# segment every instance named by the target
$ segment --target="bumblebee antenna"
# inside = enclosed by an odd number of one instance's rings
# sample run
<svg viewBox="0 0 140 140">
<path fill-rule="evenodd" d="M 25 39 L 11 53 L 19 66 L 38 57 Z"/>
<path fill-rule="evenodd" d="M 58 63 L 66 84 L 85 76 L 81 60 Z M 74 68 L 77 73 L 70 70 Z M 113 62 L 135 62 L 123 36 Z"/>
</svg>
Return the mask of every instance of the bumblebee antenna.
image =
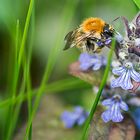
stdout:
<svg viewBox="0 0 140 140">
<path fill-rule="evenodd" d="M 121 19 L 121 21 L 125 23 L 126 26 L 126 18 L 122 16 L 120 16 L 116 18 L 111 22 L 112 26 L 114 23 L 115 22 L 120 19 Z M 119 35 L 119 32 L 115 31 L 115 33 Z"/>
<path fill-rule="evenodd" d="M 122 18 L 120 16 L 114 19 L 114 20 L 109 23 L 112 25 L 114 25 L 114 21 L 115 23 L 118 19 Z M 117 34 L 119 33 L 115 30 L 113 31 Z"/>
<path fill-rule="evenodd" d="M 121 18 L 120 16 L 116 18 L 112 21 L 111 22 L 112 24 L 116 21 Z"/>
</svg>

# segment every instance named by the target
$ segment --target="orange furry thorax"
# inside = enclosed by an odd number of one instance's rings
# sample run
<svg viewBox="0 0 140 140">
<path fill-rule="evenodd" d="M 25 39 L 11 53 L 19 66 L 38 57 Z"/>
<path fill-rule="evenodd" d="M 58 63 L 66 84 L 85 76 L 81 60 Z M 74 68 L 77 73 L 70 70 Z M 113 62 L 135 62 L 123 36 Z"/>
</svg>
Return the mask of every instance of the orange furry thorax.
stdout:
<svg viewBox="0 0 140 140">
<path fill-rule="evenodd" d="M 83 32 L 93 32 L 91 31 L 95 32 L 100 33 L 103 31 L 104 24 L 105 26 L 105 21 L 101 20 L 103 19 L 97 18 L 91 18 L 93 17 L 89 18 L 84 21 L 83 22 L 81 25 Z"/>
</svg>

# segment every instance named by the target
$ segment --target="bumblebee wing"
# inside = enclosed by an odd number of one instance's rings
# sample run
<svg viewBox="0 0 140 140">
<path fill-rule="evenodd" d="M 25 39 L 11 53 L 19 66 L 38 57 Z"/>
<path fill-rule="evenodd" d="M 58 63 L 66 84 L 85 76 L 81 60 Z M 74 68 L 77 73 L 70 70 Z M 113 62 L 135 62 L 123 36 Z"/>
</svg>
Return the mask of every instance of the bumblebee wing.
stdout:
<svg viewBox="0 0 140 140">
<path fill-rule="evenodd" d="M 74 37 L 75 31 L 71 31 L 65 36 L 64 41 L 66 42 L 65 46 L 63 50 L 66 50 L 75 46 L 74 41 Z"/>
</svg>

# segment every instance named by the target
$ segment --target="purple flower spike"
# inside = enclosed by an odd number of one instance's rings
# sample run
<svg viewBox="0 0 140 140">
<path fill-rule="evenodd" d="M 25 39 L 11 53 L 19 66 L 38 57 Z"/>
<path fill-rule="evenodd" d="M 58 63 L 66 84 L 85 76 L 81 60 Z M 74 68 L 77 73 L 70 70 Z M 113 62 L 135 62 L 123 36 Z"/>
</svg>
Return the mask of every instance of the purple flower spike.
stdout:
<svg viewBox="0 0 140 140">
<path fill-rule="evenodd" d="M 89 113 L 85 111 L 82 107 L 78 106 L 76 107 L 75 107 L 73 112 L 65 111 L 63 112 L 61 116 L 61 120 L 63 121 L 66 128 L 72 128 L 75 124 L 80 125 L 82 125 L 85 121 L 89 114 Z"/>
<path fill-rule="evenodd" d="M 140 73 L 136 72 L 133 67 L 132 63 L 129 62 L 124 65 L 126 66 L 122 66 L 118 68 L 114 68 L 112 71 L 114 74 L 120 76 L 116 79 L 112 80 L 111 85 L 112 88 L 119 87 L 120 87 L 125 90 L 128 90 L 133 88 L 133 85 L 131 80 L 134 80 L 136 82 L 140 82 Z"/>
<path fill-rule="evenodd" d="M 103 105 L 105 106 L 109 109 L 107 110 L 106 111 L 102 113 L 101 118 L 102 116 L 103 121 L 107 123 L 108 122 L 111 120 L 114 122 L 121 122 L 123 119 L 124 118 L 121 113 L 121 110 L 128 111 L 128 107 L 126 103 L 123 101 L 122 100 L 120 96 L 118 95 L 115 96 L 110 99 L 107 99 L 102 102 L 102 106 Z"/>
<path fill-rule="evenodd" d="M 95 55 L 97 54 L 91 55 L 87 53 L 82 53 L 79 58 L 80 65 L 80 69 L 84 71 L 89 70 L 87 69 L 92 68 L 94 70 L 98 70 L 103 66 L 105 66 L 107 62 L 105 58 L 106 57 Z"/>
</svg>

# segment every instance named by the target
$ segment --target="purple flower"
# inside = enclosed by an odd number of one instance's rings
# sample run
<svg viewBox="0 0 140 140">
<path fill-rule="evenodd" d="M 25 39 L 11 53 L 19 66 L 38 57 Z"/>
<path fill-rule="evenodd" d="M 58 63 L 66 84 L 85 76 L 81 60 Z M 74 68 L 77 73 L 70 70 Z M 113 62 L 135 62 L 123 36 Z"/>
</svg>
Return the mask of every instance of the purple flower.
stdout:
<svg viewBox="0 0 140 140">
<path fill-rule="evenodd" d="M 122 43 L 124 40 L 123 36 L 119 33 L 117 32 L 116 36 L 115 34 L 115 39 L 116 39 L 118 43 Z"/>
<path fill-rule="evenodd" d="M 97 44 L 99 47 L 104 46 L 104 43 L 102 41 L 98 41 Z"/>
<path fill-rule="evenodd" d="M 109 38 L 104 41 L 98 40 L 100 41 L 96 42 L 99 47 L 101 47 L 106 46 L 111 44 L 112 40 L 113 39 Z"/>
<path fill-rule="evenodd" d="M 110 45 L 112 41 L 111 39 L 107 39 L 104 43 L 106 44 L 104 45 Z"/>
<path fill-rule="evenodd" d="M 128 109 L 128 108 L 127 104 L 123 101 L 122 100 L 120 96 L 118 95 L 115 96 L 110 99 L 107 99 L 102 102 L 102 106 L 103 105 L 105 106 L 109 109 L 107 110 L 104 112 L 103 112 L 101 116 L 104 122 L 109 122 L 111 120 L 114 122 L 121 122 L 123 119 L 124 118 L 121 113 L 121 110 L 127 111 Z"/>
<path fill-rule="evenodd" d="M 132 81 L 130 80 L 133 80 L 137 82 L 140 82 L 140 73 L 136 72 L 133 67 L 132 63 L 129 62 L 124 65 L 126 66 L 122 66 L 118 68 L 114 68 L 112 71 L 114 74 L 119 76 L 118 78 L 111 81 L 111 86 L 112 88 L 119 87 L 120 87 L 125 90 L 132 89 L 133 87 Z"/>
<path fill-rule="evenodd" d="M 89 70 L 87 69 L 92 68 L 94 70 L 98 70 L 103 66 L 105 66 L 107 62 L 105 58 L 105 57 L 97 55 L 98 54 L 91 55 L 87 53 L 82 53 L 79 58 L 80 65 L 80 69 L 84 71 Z"/>
<path fill-rule="evenodd" d="M 76 107 L 75 107 L 73 112 L 65 111 L 63 112 L 61 116 L 61 120 L 63 121 L 66 128 L 72 128 L 75 124 L 80 125 L 82 125 L 85 121 L 89 114 L 89 113 L 82 108 L 83 107 L 78 106 Z"/>
</svg>

